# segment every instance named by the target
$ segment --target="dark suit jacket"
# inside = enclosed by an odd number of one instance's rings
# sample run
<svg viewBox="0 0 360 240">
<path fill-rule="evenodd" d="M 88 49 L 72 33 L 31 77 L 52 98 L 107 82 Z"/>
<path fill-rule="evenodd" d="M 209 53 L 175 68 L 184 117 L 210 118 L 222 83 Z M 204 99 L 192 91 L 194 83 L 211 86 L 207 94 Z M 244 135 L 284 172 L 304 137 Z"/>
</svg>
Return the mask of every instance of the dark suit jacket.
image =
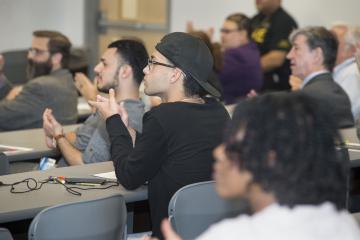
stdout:
<svg viewBox="0 0 360 240">
<path fill-rule="evenodd" d="M 348 96 L 344 90 L 333 80 L 331 73 L 324 73 L 314 77 L 313 79 L 304 86 L 303 91 L 316 98 L 322 101 L 328 105 L 329 109 L 334 115 L 336 117 L 339 128 L 345 128 L 354 126 L 354 121 L 353 116 L 351 110 L 351 104 Z"/>
<path fill-rule="evenodd" d="M 30 128 L 38 128 L 42 127 L 42 115 L 46 107 L 47 108 L 51 108 L 57 120 L 63 124 L 69 124 L 76 123 L 77 117 L 77 93 L 71 73 L 68 70 L 62 69 L 53 72 L 49 75 L 34 78 L 24 85 L 23 89 L 15 99 L 10 101 L 4 100 L 0 100 L 0 131 L 14 130 Z"/>
</svg>

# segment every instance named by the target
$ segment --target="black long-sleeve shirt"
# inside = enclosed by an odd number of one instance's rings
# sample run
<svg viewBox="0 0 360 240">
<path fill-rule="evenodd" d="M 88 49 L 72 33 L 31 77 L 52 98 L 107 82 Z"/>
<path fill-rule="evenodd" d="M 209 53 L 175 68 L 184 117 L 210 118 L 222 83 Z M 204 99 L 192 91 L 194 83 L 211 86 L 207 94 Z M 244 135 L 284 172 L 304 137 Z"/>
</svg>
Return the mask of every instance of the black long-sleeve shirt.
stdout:
<svg viewBox="0 0 360 240">
<path fill-rule="evenodd" d="M 161 238 L 160 225 L 161 220 L 167 216 L 168 204 L 173 194 L 181 187 L 195 182 L 210 180 L 211 178 L 213 160 L 212 151 L 221 142 L 224 128 L 229 116 L 224 107 L 213 99 L 206 99 L 206 104 L 199 104 L 183 102 L 164 103 L 154 108 L 144 115 L 143 122 L 143 134 L 137 134 L 135 147 L 133 147 L 131 138 L 119 115 L 114 115 L 107 119 L 107 128 L 111 143 L 111 156 L 113 160 L 117 179 L 126 189 L 134 189 L 149 181 L 148 194 L 154 235 Z"/>
</svg>

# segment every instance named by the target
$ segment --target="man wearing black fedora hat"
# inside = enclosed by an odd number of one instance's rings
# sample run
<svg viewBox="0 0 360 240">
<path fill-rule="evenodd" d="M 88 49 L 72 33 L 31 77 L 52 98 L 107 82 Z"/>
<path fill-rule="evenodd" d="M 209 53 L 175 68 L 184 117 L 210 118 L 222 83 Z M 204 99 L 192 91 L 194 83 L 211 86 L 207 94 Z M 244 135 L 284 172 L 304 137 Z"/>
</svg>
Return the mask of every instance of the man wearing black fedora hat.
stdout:
<svg viewBox="0 0 360 240">
<path fill-rule="evenodd" d="M 119 182 L 127 189 L 135 189 L 148 181 L 148 193 L 151 215 L 153 235 L 162 238 L 160 230 L 160 221 L 167 216 L 168 204 L 173 194 L 180 188 L 191 183 L 210 180 L 212 171 L 212 150 L 222 141 L 222 133 L 229 116 L 223 105 L 213 98 L 203 97 L 208 94 L 218 97 L 219 93 L 207 80 L 212 70 L 213 62 L 211 53 L 202 40 L 181 32 L 175 32 L 167 35 L 157 44 L 144 70 L 145 75 L 144 79 L 145 93 L 151 96 L 158 96 L 162 99 L 162 103 L 145 114 L 143 120 L 143 130 L 142 134 L 137 133 L 132 129 L 128 127 L 127 113 L 122 107 L 118 108 L 114 98 L 114 93 L 111 89 L 109 99 L 98 96 L 97 101 L 90 103 L 98 109 L 106 120 L 107 128 L 111 142 L 111 158 L 114 163 L 115 171 Z"/>
</svg>

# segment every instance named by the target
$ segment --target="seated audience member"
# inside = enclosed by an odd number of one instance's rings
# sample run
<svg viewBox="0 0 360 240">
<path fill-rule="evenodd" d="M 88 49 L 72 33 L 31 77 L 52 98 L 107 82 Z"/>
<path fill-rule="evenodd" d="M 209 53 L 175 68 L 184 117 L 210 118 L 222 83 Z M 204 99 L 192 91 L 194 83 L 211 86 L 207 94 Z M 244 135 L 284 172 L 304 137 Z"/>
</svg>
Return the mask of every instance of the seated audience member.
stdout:
<svg viewBox="0 0 360 240">
<path fill-rule="evenodd" d="M 236 239 L 253 240 L 276 240 L 280 239 L 305 240 L 351 240 L 360 239 L 360 232 L 357 224 L 350 214 L 344 209 L 345 193 L 348 170 L 348 163 L 343 159 L 337 158 L 335 142 L 342 142 L 333 115 L 321 107 L 317 100 L 301 92 L 295 93 L 272 93 L 242 101 L 236 108 L 223 144 L 217 147 L 214 151 L 216 162 L 214 166 L 214 177 L 218 194 L 224 198 L 239 199 L 244 198 L 248 200 L 253 210 L 253 215 L 240 215 L 235 218 L 223 220 L 215 224 L 196 239 L 200 240 Z M 180 240 L 179 236 L 172 230 L 168 221 L 163 221 L 162 228 L 166 240 Z"/>
<path fill-rule="evenodd" d="M 99 63 L 95 66 L 94 70 L 96 74 L 96 81 L 98 90 L 102 92 L 108 92 L 110 88 L 115 89 L 116 101 L 118 105 L 123 104 L 129 115 L 129 125 L 137 131 L 141 133 L 142 127 L 142 118 L 144 111 L 144 104 L 139 99 L 139 86 L 144 76 L 142 69 L 147 65 L 148 55 L 143 44 L 137 41 L 131 40 L 119 40 L 110 44 L 104 53 Z M 57 122 L 50 109 L 46 109 L 43 115 L 43 125 L 48 146 L 53 148 L 52 139 L 55 139 L 57 148 L 61 151 L 63 157 L 57 166 L 72 165 L 76 165 L 110 160 L 110 141 L 106 129 L 105 123 L 100 117 L 98 112 L 93 113 L 76 131 L 65 134 L 62 126 Z"/>
<path fill-rule="evenodd" d="M 331 30 L 337 37 L 339 44 L 337 55 L 336 64 L 333 74 L 334 79 L 345 91 L 349 96 L 352 108 L 352 112 L 355 120 L 359 119 L 360 115 L 360 73 L 356 63 L 355 57 L 356 49 L 357 44 L 360 44 L 360 27 L 356 26 L 352 26 L 344 24 L 338 24 L 332 26 Z"/>
<path fill-rule="evenodd" d="M 327 103 L 327 105 L 332 107 L 327 111 L 330 111 L 335 115 L 339 128 L 354 127 L 354 122 L 351 110 L 351 104 L 349 98 L 346 93 L 333 79 L 331 72 L 335 64 L 338 44 L 335 35 L 323 27 L 306 27 L 308 28 L 299 29 L 293 32 L 290 37 L 293 46 L 287 56 L 291 64 L 292 75 L 304 80 L 301 86 L 301 90 L 313 96 L 319 100 Z"/>
<path fill-rule="evenodd" d="M 148 66 L 144 68 L 144 90 L 147 95 L 161 97 L 162 103 L 145 114 L 143 118 L 143 134 L 136 133 L 136 140 L 132 139 L 135 132 L 128 124 L 127 115 L 125 109 L 116 107 L 112 89 L 110 92 L 110 100 L 98 96 L 97 102 L 89 102 L 99 110 L 106 120 L 106 125 L 111 143 L 111 158 L 114 163 L 115 171 L 118 181 L 127 189 L 136 189 L 148 181 L 148 191 L 153 235 L 161 238 L 160 221 L 167 216 L 168 204 L 173 194 L 183 186 L 193 183 L 211 179 L 213 159 L 211 153 L 213 148 L 221 142 L 223 129 L 229 119 L 229 115 L 222 104 L 215 99 L 204 97 L 207 93 L 219 98 L 219 92 L 207 81 L 213 66 L 213 58 L 208 48 L 202 40 L 181 32 L 176 32 L 165 35 L 156 46 L 148 62 Z"/>
<path fill-rule="evenodd" d="M 245 15 L 237 13 L 227 17 L 221 29 L 221 43 L 224 51 L 223 54 L 223 61 L 222 68 L 219 72 L 219 78 L 222 85 L 225 104 L 233 104 L 239 99 L 246 96 L 252 89 L 257 91 L 261 89 L 263 81 L 263 79 L 260 62 L 260 54 L 255 43 L 249 39 L 250 20 Z"/>
<path fill-rule="evenodd" d="M 261 65 L 264 76 L 263 90 L 286 90 L 290 88 L 288 80 L 290 73 L 289 63 L 286 59 L 286 53 L 290 50 L 291 45 L 288 39 L 289 36 L 292 31 L 297 28 L 297 24 L 291 15 L 282 8 L 281 4 L 282 0 L 255 0 L 258 12 L 251 20 L 251 37 L 256 43 L 260 51 L 261 57 Z"/>
<path fill-rule="evenodd" d="M 77 93 L 74 85 L 72 76 L 67 68 L 68 66 L 71 44 L 67 37 L 58 32 L 52 31 L 35 31 L 33 34 L 32 45 L 28 53 L 28 60 L 27 73 L 29 81 L 21 88 L 12 89 L 11 83 L 6 78 L 3 74 L 0 74 L 0 91 L 3 98 L 8 95 L 7 101 L 4 99 L 0 101 L 0 131 L 24 129 L 29 128 L 37 128 L 42 126 L 42 114 L 46 108 L 52 108 L 55 115 L 61 123 L 66 124 L 76 123 L 77 117 Z"/>
</svg>

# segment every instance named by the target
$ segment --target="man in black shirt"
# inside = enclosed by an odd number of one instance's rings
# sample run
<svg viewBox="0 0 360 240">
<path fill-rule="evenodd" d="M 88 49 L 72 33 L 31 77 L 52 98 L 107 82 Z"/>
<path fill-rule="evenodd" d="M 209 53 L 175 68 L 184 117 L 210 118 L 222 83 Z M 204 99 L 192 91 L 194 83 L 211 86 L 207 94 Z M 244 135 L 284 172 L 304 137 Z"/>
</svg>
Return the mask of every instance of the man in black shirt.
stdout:
<svg viewBox="0 0 360 240">
<path fill-rule="evenodd" d="M 259 13 L 251 19 L 251 37 L 258 45 L 261 55 L 261 64 L 264 75 L 264 81 L 263 90 L 281 90 L 290 89 L 289 81 L 290 70 L 289 63 L 286 59 L 286 53 L 290 50 L 291 46 L 288 38 L 291 32 L 297 27 L 297 23 L 295 21 L 281 6 L 281 0 L 257 0 L 256 5 Z"/>
<path fill-rule="evenodd" d="M 158 96 L 162 99 L 162 103 L 145 114 L 143 120 L 143 132 L 134 134 L 134 130 L 128 127 L 127 112 L 122 108 L 118 109 L 114 97 L 114 93 L 111 89 L 109 99 L 98 96 L 97 102 L 91 102 L 100 112 L 106 120 L 107 128 L 111 143 L 111 159 L 113 160 L 117 179 L 126 189 L 135 189 L 148 181 L 148 195 L 151 214 L 153 235 L 162 239 L 160 228 L 160 221 L 167 217 L 168 204 L 173 194 L 180 188 L 191 183 L 210 180 L 211 178 L 213 160 L 212 151 L 222 141 L 222 133 L 229 116 L 223 105 L 214 99 L 203 97 L 208 94 L 218 97 L 220 93 L 206 81 L 212 70 L 213 62 L 211 53 L 203 41 L 188 34 L 177 32 L 166 35 L 156 46 L 144 70 L 145 75 L 144 79 L 145 93 L 151 96 Z"/>
</svg>

